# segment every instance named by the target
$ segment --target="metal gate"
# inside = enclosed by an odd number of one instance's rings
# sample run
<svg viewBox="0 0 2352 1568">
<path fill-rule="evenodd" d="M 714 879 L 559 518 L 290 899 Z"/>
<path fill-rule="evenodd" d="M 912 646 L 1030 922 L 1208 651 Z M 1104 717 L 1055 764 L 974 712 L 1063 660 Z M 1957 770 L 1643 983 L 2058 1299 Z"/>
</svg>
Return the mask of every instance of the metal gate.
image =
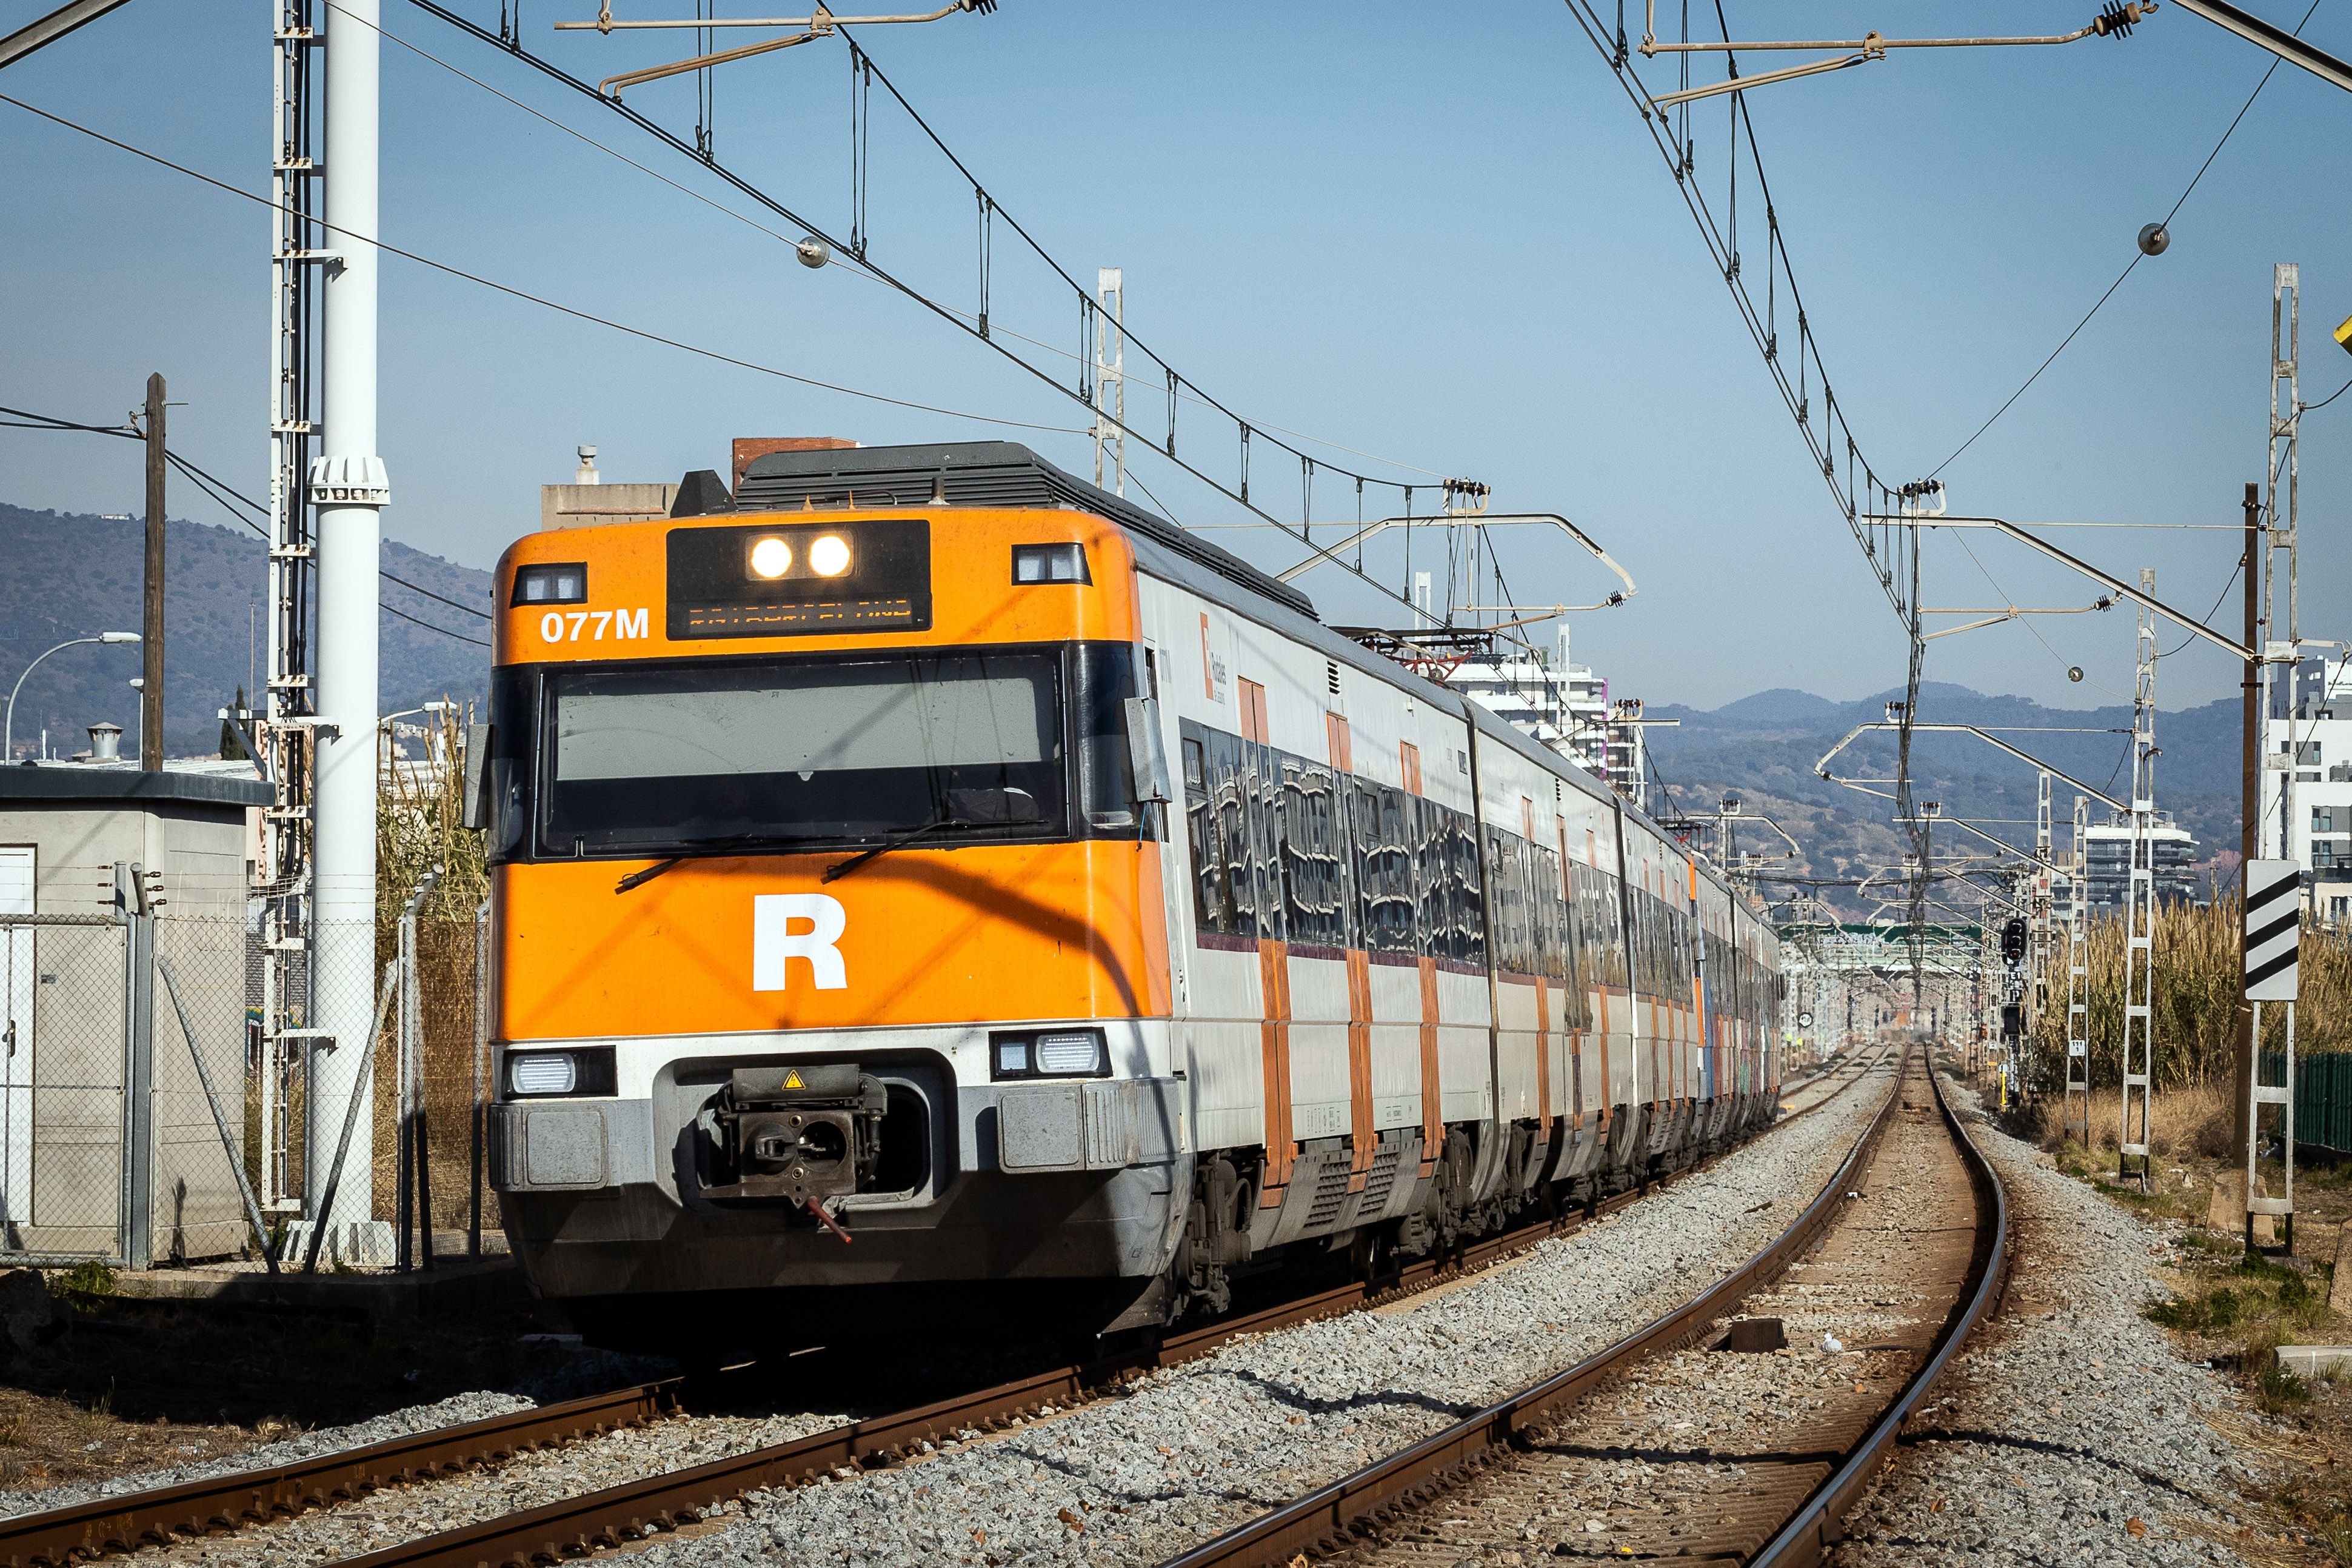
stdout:
<svg viewBox="0 0 2352 1568">
<path fill-rule="evenodd" d="M 133 1071 L 134 1015 L 130 925 L 109 915 L 0 914 L 0 1261 L 44 1263 L 94 1260 L 121 1264 L 130 1256 L 130 1082 Z"/>
</svg>

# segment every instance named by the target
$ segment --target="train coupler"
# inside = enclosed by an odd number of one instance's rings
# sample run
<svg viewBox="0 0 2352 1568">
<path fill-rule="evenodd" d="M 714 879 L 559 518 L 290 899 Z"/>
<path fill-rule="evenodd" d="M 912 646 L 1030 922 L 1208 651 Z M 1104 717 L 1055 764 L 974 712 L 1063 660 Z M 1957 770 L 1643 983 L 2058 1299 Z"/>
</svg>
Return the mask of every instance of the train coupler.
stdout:
<svg viewBox="0 0 2352 1568">
<path fill-rule="evenodd" d="M 790 1064 L 736 1069 L 712 1107 L 713 1167 L 704 1196 L 718 1198 L 785 1198 L 814 1214 L 822 1225 L 848 1239 L 832 1214 L 830 1200 L 857 1192 L 870 1184 L 879 1162 L 881 1128 L 888 1098 L 883 1082 L 852 1064 Z"/>
</svg>

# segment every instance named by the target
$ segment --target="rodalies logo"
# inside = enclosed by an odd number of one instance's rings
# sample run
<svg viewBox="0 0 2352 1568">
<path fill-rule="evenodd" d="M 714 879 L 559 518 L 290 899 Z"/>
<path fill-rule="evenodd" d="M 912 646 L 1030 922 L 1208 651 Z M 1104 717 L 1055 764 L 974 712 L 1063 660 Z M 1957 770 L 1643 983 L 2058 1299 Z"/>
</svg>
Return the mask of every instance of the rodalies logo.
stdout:
<svg viewBox="0 0 2352 1568">
<path fill-rule="evenodd" d="M 837 946 L 846 926 L 845 910 L 838 900 L 821 894 L 754 895 L 753 925 L 752 988 L 756 991 L 789 990 L 792 959 L 806 960 L 814 989 L 847 989 L 845 965 Z"/>
</svg>

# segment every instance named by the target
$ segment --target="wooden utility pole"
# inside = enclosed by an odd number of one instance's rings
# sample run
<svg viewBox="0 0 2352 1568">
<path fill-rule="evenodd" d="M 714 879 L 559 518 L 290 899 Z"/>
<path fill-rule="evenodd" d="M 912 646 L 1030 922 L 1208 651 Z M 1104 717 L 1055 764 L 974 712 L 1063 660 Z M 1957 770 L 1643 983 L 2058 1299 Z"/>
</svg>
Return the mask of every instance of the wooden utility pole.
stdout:
<svg viewBox="0 0 2352 1568">
<path fill-rule="evenodd" d="M 2260 854 L 2262 696 L 2261 579 L 2266 561 L 2262 544 L 2262 507 L 2258 484 L 2250 482 L 2244 489 L 2243 623 L 2243 642 L 2248 652 L 2242 680 L 2242 801 L 2240 891 L 2242 911 L 2247 893 L 2247 866 Z M 2237 921 L 2241 949 L 2239 962 L 2241 997 L 2236 1007 L 2231 1130 L 2232 1168 L 2242 1170 L 2246 1165 L 2249 1114 L 2256 1057 L 2252 1005 L 2244 999 L 2244 920 Z"/>
<path fill-rule="evenodd" d="M 163 756 L 163 710 L 166 472 L 164 377 L 155 372 L 148 380 L 145 413 L 145 541 L 142 622 L 142 682 L 141 693 L 140 759 L 142 771 L 161 772 Z"/>
</svg>

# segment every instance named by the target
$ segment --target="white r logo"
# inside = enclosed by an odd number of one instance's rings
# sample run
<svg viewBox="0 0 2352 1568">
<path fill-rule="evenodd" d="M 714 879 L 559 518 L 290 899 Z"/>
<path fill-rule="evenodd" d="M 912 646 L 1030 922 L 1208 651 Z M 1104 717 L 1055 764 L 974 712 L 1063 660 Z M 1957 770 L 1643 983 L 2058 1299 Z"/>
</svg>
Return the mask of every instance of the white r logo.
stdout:
<svg viewBox="0 0 2352 1568">
<path fill-rule="evenodd" d="M 752 985 L 754 991 L 781 991 L 788 988 L 788 961 L 797 957 L 810 963 L 815 989 L 847 989 L 845 961 L 835 946 L 846 928 L 845 907 L 833 897 L 818 894 L 754 895 Z M 809 929 L 795 931 L 790 927 L 794 921 L 807 922 Z"/>
</svg>

